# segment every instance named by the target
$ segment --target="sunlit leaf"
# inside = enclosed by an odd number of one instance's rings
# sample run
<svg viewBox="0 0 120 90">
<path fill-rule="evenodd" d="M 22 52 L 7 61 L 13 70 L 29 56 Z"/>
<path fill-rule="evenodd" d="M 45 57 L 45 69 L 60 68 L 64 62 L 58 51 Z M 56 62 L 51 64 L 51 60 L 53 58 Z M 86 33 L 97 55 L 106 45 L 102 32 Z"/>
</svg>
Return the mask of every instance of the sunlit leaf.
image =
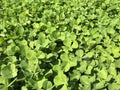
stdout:
<svg viewBox="0 0 120 90">
<path fill-rule="evenodd" d="M 60 71 L 60 73 L 59 71 L 57 76 L 55 76 L 54 81 L 55 86 L 63 85 L 67 85 L 67 82 L 68 80 L 66 76 L 63 72 Z"/>
</svg>

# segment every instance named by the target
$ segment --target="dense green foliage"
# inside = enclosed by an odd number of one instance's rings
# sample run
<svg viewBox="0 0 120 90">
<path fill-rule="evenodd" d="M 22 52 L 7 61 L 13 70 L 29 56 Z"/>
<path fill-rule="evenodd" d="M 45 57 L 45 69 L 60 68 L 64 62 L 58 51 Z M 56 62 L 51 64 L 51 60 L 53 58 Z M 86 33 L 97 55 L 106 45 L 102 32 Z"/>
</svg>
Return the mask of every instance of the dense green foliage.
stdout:
<svg viewBox="0 0 120 90">
<path fill-rule="evenodd" d="M 0 0 L 0 90 L 120 90 L 120 0 Z"/>
</svg>

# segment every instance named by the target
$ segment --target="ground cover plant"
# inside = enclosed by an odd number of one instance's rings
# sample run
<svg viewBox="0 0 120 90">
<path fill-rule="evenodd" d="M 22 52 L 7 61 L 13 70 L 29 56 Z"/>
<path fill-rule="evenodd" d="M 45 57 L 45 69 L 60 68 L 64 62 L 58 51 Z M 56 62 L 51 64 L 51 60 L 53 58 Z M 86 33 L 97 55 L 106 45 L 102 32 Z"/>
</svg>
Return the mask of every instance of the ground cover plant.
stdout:
<svg viewBox="0 0 120 90">
<path fill-rule="evenodd" d="M 0 90 L 120 90 L 120 0 L 0 0 Z"/>
</svg>

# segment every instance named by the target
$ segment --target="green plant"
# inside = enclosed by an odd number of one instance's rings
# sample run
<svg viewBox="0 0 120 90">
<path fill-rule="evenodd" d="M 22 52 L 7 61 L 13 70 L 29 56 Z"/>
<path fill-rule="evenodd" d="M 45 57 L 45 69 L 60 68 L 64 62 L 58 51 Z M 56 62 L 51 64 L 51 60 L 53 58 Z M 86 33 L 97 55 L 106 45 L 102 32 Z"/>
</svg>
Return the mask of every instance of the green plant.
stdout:
<svg viewBox="0 0 120 90">
<path fill-rule="evenodd" d="M 120 90 L 120 28 L 120 0 L 1 0 L 0 3 L 0 90 L 62 90 Z"/>
</svg>

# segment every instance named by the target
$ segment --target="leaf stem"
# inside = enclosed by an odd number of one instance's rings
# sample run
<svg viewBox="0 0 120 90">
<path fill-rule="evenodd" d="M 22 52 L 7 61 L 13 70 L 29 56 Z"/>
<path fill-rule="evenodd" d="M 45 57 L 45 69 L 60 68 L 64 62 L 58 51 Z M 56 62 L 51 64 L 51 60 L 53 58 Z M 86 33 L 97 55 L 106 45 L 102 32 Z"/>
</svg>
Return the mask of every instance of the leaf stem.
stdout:
<svg viewBox="0 0 120 90">
<path fill-rule="evenodd" d="M 7 87 L 11 86 L 17 79 L 16 77 Z"/>
</svg>

